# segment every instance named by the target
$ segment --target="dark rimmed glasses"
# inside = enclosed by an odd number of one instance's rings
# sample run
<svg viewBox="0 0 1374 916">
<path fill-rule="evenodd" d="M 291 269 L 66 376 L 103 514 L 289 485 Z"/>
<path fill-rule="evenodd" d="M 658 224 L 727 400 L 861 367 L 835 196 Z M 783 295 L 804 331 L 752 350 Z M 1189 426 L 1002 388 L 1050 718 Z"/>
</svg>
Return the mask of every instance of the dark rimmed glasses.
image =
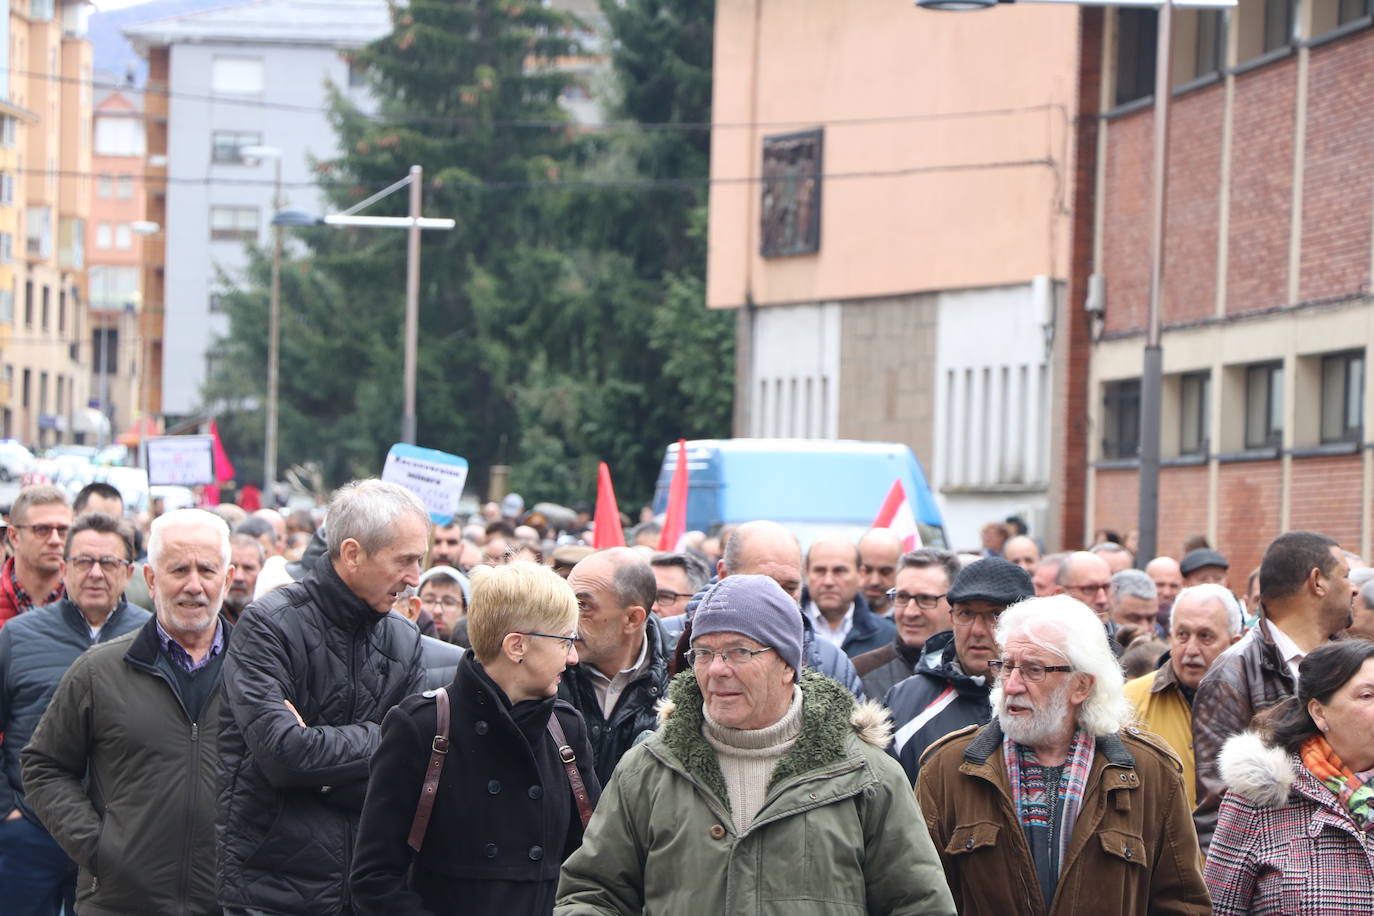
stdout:
<svg viewBox="0 0 1374 916">
<path fill-rule="evenodd" d="M 757 650 L 738 646 L 715 650 L 704 648 L 690 648 L 684 652 L 684 656 L 693 667 L 709 666 L 712 660 L 718 655 L 727 665 L 736 666 L 746 664 L 755 657 L 768 651 L 772 651 L 772 647 L 765 647 Z"/>
<path fill-rule="evenodd" d="M 1017 665 L 1004 660 L 989 660 L 987 664 L 992 677 L 1004 680 L 1008 679 L 1013 671 L 1020 671 L 1024 682 L 1041 682 L 1049 672 L 1071 672 L 1075 669 L 1068 665 L 1043 665 L 1032 663 L 1028 663 Z"/>
<path fill-rule="evenodd" d="M 574 634 L 570 636 L 527 631 L 515 631 L 520 635 L 546 638 L 561 641 L 565 644 L 565 652 L 572 652 L 575 643 L 579 638 L 579 634 Z"/>
</svg>

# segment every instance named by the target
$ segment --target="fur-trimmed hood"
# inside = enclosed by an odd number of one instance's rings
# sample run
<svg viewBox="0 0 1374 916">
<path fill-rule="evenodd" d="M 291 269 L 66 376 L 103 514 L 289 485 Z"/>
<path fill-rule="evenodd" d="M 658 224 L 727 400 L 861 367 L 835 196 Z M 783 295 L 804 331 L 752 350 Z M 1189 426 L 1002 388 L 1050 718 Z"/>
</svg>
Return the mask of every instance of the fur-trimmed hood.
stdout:
<svg viewBox="0 0 1374 916">
<path fill-rule="evenodd" d="M 1284 749 L 1267 744 L 1260 734 L 1247 730 L 1227 740 L 1218 757 L 1219 771 L 1226 787 L 1260 807 L 1277 808 L 1286 804 L 1297 777 L 1295 758 Z"/>
<path fill-rule="evenodd" d="M 803 671 L 799 683 L 803 696 L 801 733 L 791 748 L 777 764 L 770 780 L 770 788 L 818 768 L 834 764 L 853 755 L 848 745 L 851 736 L 882 751 L 891 741 L 891 726 L 881 706 L 868 700 L 861 704 L 838 682 L 811 671 Z M 692 671 L 686 671 L 677 675 L 670 684 L 668 697 L 658 705 L 660 728 L 652 740 L 660 741 L 681 763 L 684 768 L 710 789 L 728 806 L 728 794 L 715 752 L 703 736 L 703 695 Z"/>
</svg>

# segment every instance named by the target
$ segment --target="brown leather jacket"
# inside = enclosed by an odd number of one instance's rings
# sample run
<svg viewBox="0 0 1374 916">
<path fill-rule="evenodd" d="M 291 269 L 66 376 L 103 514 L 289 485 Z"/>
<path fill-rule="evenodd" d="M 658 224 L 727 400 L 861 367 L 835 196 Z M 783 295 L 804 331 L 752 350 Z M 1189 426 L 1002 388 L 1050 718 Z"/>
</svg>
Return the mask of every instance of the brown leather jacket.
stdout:
<svg viewBox="0 0 1374 916">
<path fill-rule="evenodd" d="M 1261 617 L 1254 630 L 1232 649 L 1220 656 L 1203 679 L 1194 698 L 1192 722 L 1198 805 L 1193 813 L 1200 844 L 1205 855 L 1213 833 L 1221 800 L 1226 788 L 1218 772 L 1217 755 L 1228 738 L 1246 730 L 1255 714 L 1294 694 L 1296 685 L 1272 638 L 1267 619 Z"/>
<path fill-rule="evenodd" d="M 1211 907 L 1181 777 L 1181 764 L 1161 739 L 1136 727 L 1098 739 L 1079 815 L 1066 850 L 1049 916 L 1096 913 L 1130 916 L 1150 914 L 1211 914 Z M 1045 916 L 1046 912 L 1030 848 L 1013 807 L 1002 751 L 1003 732 L 995 719 L 986 726 L 966 728 L 939 739 L 924 755 L 917 785 L 918 800 L 960 913 Z"/>
</svg>

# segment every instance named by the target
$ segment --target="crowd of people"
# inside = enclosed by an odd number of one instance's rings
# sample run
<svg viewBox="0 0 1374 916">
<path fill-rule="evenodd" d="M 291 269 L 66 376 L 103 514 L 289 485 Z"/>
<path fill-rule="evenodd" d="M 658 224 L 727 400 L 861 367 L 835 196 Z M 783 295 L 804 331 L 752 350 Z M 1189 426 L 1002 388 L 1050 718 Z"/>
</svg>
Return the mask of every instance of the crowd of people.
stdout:
<svg viewBox="0 0 1374 916">
<path fill-rule="evenodd" d="M 437 527 L 416 495 L 394 483 L 360 479 L 340 489 L 320 514 L 220 506 L 129 518 L 115 489 L 94 483 L 75 498 L 43 484 L 23 488 L 7 512 L 0 598 L 0 884 L 6 914 L 629 914 L 654 912 L 943 914 L 1368 913 L 1374 886 L 1374 571 L 1327 535 L 1294 530 L 1275 537 L 1237 595 L 1226 555 L 1204 543 L 1141 563 L 1127 540 L 1104 536 L 1085 550 L 1047 555 L 1025 527 L 988 526 L 978 553 L 908 548 L 888 529 L 801 542 L 783 525 L 764 519 L 683 537 L 676 552 L 658 551 L 655 520 L 629 530 L 627 546 L 596 550 L 584 543 L 585 513 L 553 520 L 513 497 Z"/>
</svg>

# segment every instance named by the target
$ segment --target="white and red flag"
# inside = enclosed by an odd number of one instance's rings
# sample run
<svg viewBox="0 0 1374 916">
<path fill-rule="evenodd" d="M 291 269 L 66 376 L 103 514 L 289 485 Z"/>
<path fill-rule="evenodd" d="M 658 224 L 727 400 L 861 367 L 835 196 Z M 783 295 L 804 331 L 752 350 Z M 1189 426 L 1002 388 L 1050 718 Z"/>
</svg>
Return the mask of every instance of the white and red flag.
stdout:
<svg viewBox="0 0 1374 916">
<path fill-rule="evenodd" d="M 922 543 L 915 516 L 900 478 L 894 482 L 885 499 L 873 524 L 873 528 L 888 528 L 901 539 L 904 552 L 920 548 Z"/>
</svg>

